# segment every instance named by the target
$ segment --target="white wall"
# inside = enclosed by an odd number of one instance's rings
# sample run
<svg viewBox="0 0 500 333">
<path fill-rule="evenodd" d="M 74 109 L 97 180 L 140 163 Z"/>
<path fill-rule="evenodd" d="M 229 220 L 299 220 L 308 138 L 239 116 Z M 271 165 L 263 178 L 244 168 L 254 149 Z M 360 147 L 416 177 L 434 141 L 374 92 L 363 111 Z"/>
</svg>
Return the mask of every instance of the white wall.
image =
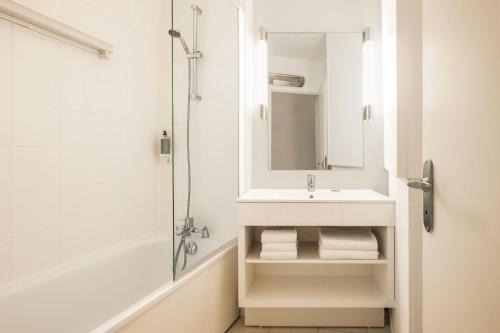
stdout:
<svg viewBox="0 0 500 333">
<path fill-rule="evenodd" d="M 198 49 L 204 54 L 198 65 L 198 89 L 202 101 L 192 101 L 190 133 L 192 177 L 191 215 L 197 226 L 207 226 L 212 234 L 236 235 L 237 218 L 235 201 L 238 195 L 238 164 L 239 160 L 238 151 L 239 70 L 238 17 L 237 8 L 231 0 L 200 0 L 195 3 L 204 11 L 198 18 Z M 187 189 L 186 135 L 187 115 L 187 61 L 179 41 L 174 40 L 174 137 L 175 163 L 174 168 L 175 210 L 175 222 L 180 225 L 186 213 Z M 174 28 L 180 30 L 191 50 L 193 32 L 191 3 L 180 0 L 174 0 Z"/>
<path fill-rule="evenodd" d="M 408 179 L 420 177 L 422 165 L 422 139 L 421 96 L 422 92 L 421 33 L 421 3 L 417 1 L 382 0 L 382 23 L 384 86 L 385 142 L 385 165 L 389 172 L 390 195 L 396 202 L 397 211 L 396 218 L 396 282 L 397 304 L 392 314 L 394 333 L 421 332 L 422 300 L 421 270 L 422 260 L 422 194 L 418 191 L 410 191 L 406 184 Z"/>
<path fill-rule="evenodd" d="M 268 171 L 267 140 L 267 124 L 258 117 L 258 108 L 255 102 L 249 105 L 249 112 L 252 116 L 253 133 L 252 140 L 253 154 L 251 188 L 302 188 L 306 186 L 306 175 L 310 173 L 315 174 L 318 188 L 340 187 L 345 188 L 371 188 L 383 193 L 387 193 L 387 174 L 383 165 L 383 126 L 381 78 L 381 67 L 376 71 L 375 88 L 374 115 L 375 119 L 366 123 L 364 143 L 365 155 L 365 165 L 364 169 L 348 168 L 336 168 L 332 171 Z M 254 43 L 257 39 L 256 34 L 258 26 L 265 26 L 269 32 L 360 32 L 367 26 L 373 27 L 374 45 L 377 63 L 381 63 L 380 54 L 380 2 L 375 0 L 315 0 L 306 2 L 298 0 L 255 0 L 253 10 L 253 21 Z"/>
<path fill-rule="evenodd" d="M 159 171 L 158 142 L 161 127 L 166 125 L 168 96 L 162 89 L 162 45 L 166 40 L 166 32 L 161 26 L 161 19 L 168 20 L 166 2 L 158 0 L 96 1 L 66 0 L 18 0 L 22 4 L 111 43 L 116 48 L 110 60 L 103 60 L 94 55 L 0 19 L 0 187 L 0 285 L 15 281 L 103 249 L 159 231 Z"/>
</svg>

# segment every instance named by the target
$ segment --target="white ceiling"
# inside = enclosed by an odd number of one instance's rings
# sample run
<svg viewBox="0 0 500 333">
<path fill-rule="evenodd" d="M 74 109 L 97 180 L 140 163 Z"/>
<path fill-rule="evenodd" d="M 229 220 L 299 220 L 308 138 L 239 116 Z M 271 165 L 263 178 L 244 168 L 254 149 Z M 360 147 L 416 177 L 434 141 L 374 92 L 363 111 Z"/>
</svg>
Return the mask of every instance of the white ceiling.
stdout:
<svg viewBox="0 0 500 333">
<path fill-rule="evenodd" d="M 269 56 L 274 56 L 292 58 L 316 61 L 320 61 L 324 59 L 326 50 L 325 45 L 325 33 L 268 33 L 268 48 Z"/>
</svg>

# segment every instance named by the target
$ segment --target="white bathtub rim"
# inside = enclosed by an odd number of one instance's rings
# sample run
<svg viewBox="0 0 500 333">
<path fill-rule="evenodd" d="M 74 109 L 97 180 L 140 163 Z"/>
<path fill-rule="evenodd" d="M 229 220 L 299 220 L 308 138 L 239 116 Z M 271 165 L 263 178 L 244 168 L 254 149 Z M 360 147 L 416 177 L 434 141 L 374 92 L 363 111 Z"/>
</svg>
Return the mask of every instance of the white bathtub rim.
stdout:
<svg viewBox="0 0 500 333">
<path fill-rule="evenodd" d="M 164 235 L 160 235 L 156 234 L 149 234 L 139 238 L 122 242 L 112 247 L 98 251 L 89 255 L 79 258 L 32 275 L 28 276 L 7 284 L 0 286 L 0 298 L 6 297 L 30 288 L 42 283 L 59 277 L 72 272 L 76 271 L 94 263 L 106 260 L 122 253 L 144 245 L 144 244 L 156 242 L 159 240 L 163 240 L 169 238 Z"/>
<path fill-rule="evenodd" d="M 177 281 L 170 281 L 152 293 L 148 295 L 123 311 L 106 322 L 89 332 L 90 333 L 110 333 L 115 332 L 129 323 L 163 300 L 164 298 L 178 290 L 199 274 L 211 267 L 212 265 L 228 255 L 233 249 L 237 247 L 237 238 L 233 238 L 233 239 L 224 244 L 196 266 L 190 271 L 182 275 Z"/>
</svg>

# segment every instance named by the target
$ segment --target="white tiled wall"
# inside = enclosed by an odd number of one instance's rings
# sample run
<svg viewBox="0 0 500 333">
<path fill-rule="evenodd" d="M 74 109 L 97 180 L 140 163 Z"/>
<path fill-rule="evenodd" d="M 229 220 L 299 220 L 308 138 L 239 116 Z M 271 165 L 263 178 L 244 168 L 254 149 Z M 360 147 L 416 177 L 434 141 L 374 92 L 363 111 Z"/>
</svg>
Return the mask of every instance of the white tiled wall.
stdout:
<svg viewBox="0 0 500 333">
<path fill-rule="evenodd" d="M 170 223 L 168 195 L 159 202 L 160 168 L 165 162 L 157 156 L 158 142 L 162 128 L 168 125 L 168 91 L 165 87 L 164 45 L 166 40 L 165 15 L 170 5 L 168 1 L 156 0 L 18 0 L 22 4 L 111 43 L 116 48 L 109 61 L 85 51 L 0 19 L 0 286 L 106 248 L 168 228 Z M 162 166 L 162 191 L 167 193 L 170 180 L 168 167 Z"/>
</svg>

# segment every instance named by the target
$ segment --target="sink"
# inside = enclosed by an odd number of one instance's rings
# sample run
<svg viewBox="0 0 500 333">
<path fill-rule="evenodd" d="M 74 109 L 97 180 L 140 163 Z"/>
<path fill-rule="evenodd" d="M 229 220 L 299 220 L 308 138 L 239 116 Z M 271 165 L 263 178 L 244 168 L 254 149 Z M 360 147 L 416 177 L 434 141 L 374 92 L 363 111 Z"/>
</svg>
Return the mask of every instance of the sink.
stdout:
<svg viewBox="0 0 500 333">
<path fill-rule="evenodd" d="M 251 202 L 388 202 L 393 201 L 388 197 L 383 195 L 372 190 L 352 190 L 348 189 L 344 190 L 336 191 L 325 189 L 319 189 L 313 192 L 301 189 L 251 189 L 237 199 L 239 203 Z"/>
</svg>

